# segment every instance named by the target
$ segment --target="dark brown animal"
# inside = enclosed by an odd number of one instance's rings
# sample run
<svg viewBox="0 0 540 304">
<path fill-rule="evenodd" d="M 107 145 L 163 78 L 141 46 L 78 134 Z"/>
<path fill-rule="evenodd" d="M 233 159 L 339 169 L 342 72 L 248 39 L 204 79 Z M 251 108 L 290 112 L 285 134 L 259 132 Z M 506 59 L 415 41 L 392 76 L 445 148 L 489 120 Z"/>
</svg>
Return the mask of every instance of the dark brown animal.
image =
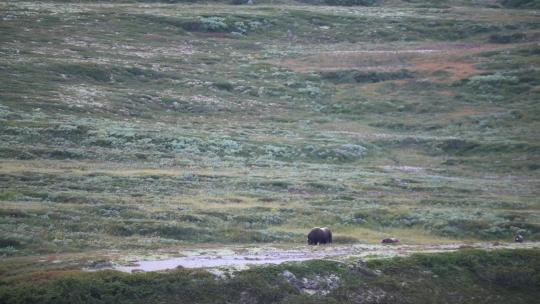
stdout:
<svg viewBox="0 0 540 304">
<path fill-rule="evenodd" d="M 386 238 L 381 241 L 382 244 L 392 244 L 399 243 L 399 240 L 396 238 Z"/>
<path fill-rule="evenodd" d="M 308 239 L 308 245 L 314 245 L 332 243 L 332 233 L 330 229 L 326 227 L 321 228 L 319 227 L 314 227 L 309 233 L 307 237 Z"/>
</svg>

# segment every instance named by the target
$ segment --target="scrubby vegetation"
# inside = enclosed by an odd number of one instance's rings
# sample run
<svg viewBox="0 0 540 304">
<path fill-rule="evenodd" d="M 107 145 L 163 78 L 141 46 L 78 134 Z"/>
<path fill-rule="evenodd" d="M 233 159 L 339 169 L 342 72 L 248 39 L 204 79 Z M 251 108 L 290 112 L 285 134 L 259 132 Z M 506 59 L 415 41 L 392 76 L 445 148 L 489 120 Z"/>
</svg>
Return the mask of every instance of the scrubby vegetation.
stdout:
<svg viewBox="0 0 540 304">
<path fill-rule="evenodd" d="M 537 9 L 540 8 L 540 2 L 536 0 L 502 0 L 501 3 L 504 7 L 513 8 L 533 8 Z"/>
<path fill-rule="evenodd" d="M 382 303 L 473 303 L 494 303 L 532 303 L 538 296 L 540 257 L 538 250 L 519 250 L 490 252 L 466 250 L 448 254 L 415 255 L 411 257 L 388 260 L 373 260 L 366 264 L 361 262 L 340 263 L 332 261 L 315 261 L 260 267 L 234 273 L 230 278 L 218 278 L 205 271 L 181 269 L 166 273 L 126 274 L 110 271 L 103 271 L 95 273 L 83 273 L 75 271 L 61 271 L 53 273 L 37 273 L 1 280 L 0 285 L 0 300 L 4 303 L 72 303 L 76 302 L 127 303 L 176 303 L 180 302 L 199 303 L 242 303 L 248 301 L 255 303 Z M 328 285 L 321 283 L 312 291 L 324 292 L 325 296 L 306 293 L 291 277 L 318 282 L 332 282 Z"/>
<path fill-rule="evenodd" d="M 509 239 L 518 231 L 533 241 L 539 238 L 536 176 L 540 149 L 536 142 L 538 84 L 538 47 L 528 43 L 538 30 L 532 11 L 505 12 L 505 22 L 496 19 L 502 11 L 491 10 L 481 19 L 458 8 L 444 11 L 382 7 L 352 10 L 353 14 L 319 10 L 313 6 L 297 6 L 281 15 L 277 7 L 251 7 L 248 13 L 239 7 L 161 6 L 150 12 L 137 4 L 119 6 L 113 14 L 102 6 L 48 4 L 5 3 L 2 27 L 2 97 L 0 111 L 2 203 L 3 255 L 14 255 L 110 247 L 156 247 L 174 244 L 216 242 L 301 242 L 307 229 L 316 221 L 342 231 L 343 240 L 370 241 L 361 233 L 369 229 L 381 238 L 389 232 L 407 235 L 407 230 L 422 229 L 437 239 Z M 364 50 L 349 43 L 362 41 Z M 434 46 L 425 40 L 442 42 Z"/>
<path fill-rule="evenodd" d="M 537 1 L 255 1 L 255 5 L 230 5 L 228 1 L 143 1 L 112 2 L 72 1 L 31 2 L 13 1 L 0 3 L 0 265 L 4 269 L 19 259 L 43 255 L 87 253 L 108 250 L 146 254 L 159 249 L 210 244 L 304 244 L 306 231 L 315 225 L 332 227 L 337 244 L 378 243 L 384 237 L 398 237 L 406 245 L 472 241 L 511 241 L 518 232 L 528 241 L 540 241 L 539 169 L 540 57 Z M 52 291 L 29 293 L 24 279 L 2 282 L 3 299 L 90 301 L 102 293 L 101 301 L 143 301 L 180 281 L 187 283 L 185 289 L 168 292 L 162 300 L 237 301 L 241 295 L 220 290 L 250 291 L 241 285 L 248 279 L 268 290 L 263 301 L 309 301 L 314 299 L 278 284 L 274 275 L 289 265 L 244 272 L 231 282 L 216 281 L 206 272 L 180 270 L 172 274 L 147 274 L 128 276 L 109 272 L 94 274 L 44 272 L 37 276 L 36 287 Z M 487 273 L 473 264 L 452 269 L 442 256 L 432 266 L 425 257 L 405 261 L 416 264 L 403 280 L 422 275 L 423 271 L 461 270 L 463 281 L 446 292 L 439 289 L 450 281 L 444 273 L 436 273 L 432 289 L 444 293 L 462 289 L 465 296 L 452 302 L 468 302 L 476 291 L 469 283 L 478 282 L 482 296 L 512 277 L 529 287 L 522 294 L 508 285 L 487 300 L 513 302 L 529 299 L 535 276 L 506 263 L 508 272 Z M 400 269 L 399 262 L 379 265 L 385 275 L 368 283 L 383 291 L 399 290 L 390 298 L 419 303 L 413 292 L 418 285 L 399 285 L 400 276 L 389 267 Z M 354 301 L 360 281 L 346 274 L 346 284 L 323 301 Z M 449 259 L 478 260 L 485 253 L 459 253 Z M 321 267 L 348 272 L 332 262 L 312 262 Z M 82 293 L 68 299 L 63 292 L 79 285 Z M 486 254 L 487 262 L 507 256 L 508 252 Z M 520 252 L 522 266 L 536 253 Z M 293 266 L 306 272 L 309 264 Z M 131 282 L 141 290 L 131 293 Z M 202 289 L 188 294 L 195 284 Z"/>
</svg>

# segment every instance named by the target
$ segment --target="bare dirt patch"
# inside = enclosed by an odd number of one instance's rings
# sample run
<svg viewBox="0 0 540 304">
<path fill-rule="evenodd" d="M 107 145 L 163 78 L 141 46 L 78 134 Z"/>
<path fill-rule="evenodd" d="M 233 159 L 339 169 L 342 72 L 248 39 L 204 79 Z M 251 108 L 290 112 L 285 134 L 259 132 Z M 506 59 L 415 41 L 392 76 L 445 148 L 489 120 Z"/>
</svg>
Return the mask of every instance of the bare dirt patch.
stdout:
<svg viewBox="0 0 540 304">
<path fill-rule="evenodd" d="M 177 257 L 157 259 L 146 259 L 139 257 L 121 257 L 117 256 L 111 267 L 91 268 L 85 270 L 92 271 L 110 268 L 124 272 L 161 271 L 178 268 L 202 268 L 213 269 L 223 267 L 238 269 L 242 269 L 252 265 L 279 264 L 287 262 L 302 261 L 317 259 L 345 260 L 351 258 L 386 258 L 398 256 L 407 256 L 414 253 L 425 253 L 446 252 L 470 248 L 489 250 L 504 248 L 531 248 L 538 247 L 540 243 L 536 242 L 524 243 L 496 243 L 463 243 L 428 245 L 381 245 L 359 244 L 347 246 L 337 246 L 333 245 L 323 246 L 297 246 L 291 249 L 287 249 L 268 246 L 262 247 L 248 247 L 230 246 L 219 248 L 212 248 L 181 250 L 177 252 Z"/>
<path fill-rule="evenodd" d="M 489 50 L 501 48 L 508 48 L 509 46 L 494 44 L 484 44 L 462 43 L 456 44 L 443 43 L 435 44 L 408 45 L 402 48 L 361 49 L 309 52 L 307 56 L 285 59 L 277 63 L 296 72 L 315 72 L 345 70 L 356 70 L 386 72 L 407 69 L 417 72 L 431 80 L 438 81 L 444 78 L 445 81 L 453 81 L 469 77 L 480 72 L 470 60 L 470 56 Z M 445 72 L 450 76 L 444 77 L 432 76 L 437 72 Z"/>
</svg>

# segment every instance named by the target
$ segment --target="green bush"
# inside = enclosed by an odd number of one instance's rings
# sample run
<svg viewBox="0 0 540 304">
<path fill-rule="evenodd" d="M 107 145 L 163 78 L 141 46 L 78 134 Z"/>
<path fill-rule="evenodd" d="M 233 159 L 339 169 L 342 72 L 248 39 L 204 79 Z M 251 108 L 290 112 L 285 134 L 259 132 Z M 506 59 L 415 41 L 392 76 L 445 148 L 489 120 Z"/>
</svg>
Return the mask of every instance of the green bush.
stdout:
<svg viewBox="0 0 540 304">
<path fill-rule="evenodd" d="M 81 63 L 77 64 L 60 64 L 53 67 L 54 71 L 70 76 L 81 78 L 85 78 L 100 82 L 109 82 L 111 79 L 111 74 L 109 69 L 104 66 L 93 63 Z"/>
<path fill-rule="evenodd" d="M 390 72 L 382 72 L 372 71 L 364 72 L 356 70 L 345 70 L 337 71 L 321 72 L 321 78 L 332 82 L 337 84 L 342 83 L 373 83 L 391 80 L 405 79 L 414 77 L 414 73 L 409 71 L 403 68 L 402 70 Z"/>
<path fill-rule="evenodd" d="M 7 238 L 0 238 L 0 248 L 9 247 L 19 247 L 21 244 L 18 240 Z"/>
<path fill-rule="evenodd" d="M 228 31 L 229 27 L 225 21 L 225 18 L 221 17 L 201 17 L 199 20 L 204 30 L 210 32 L 223 32 Z"/>
<path fill-rule="evenodd" d="M 492 43 L 502 43 L 500 44 L 516 43 L 521 41 L 525 41 L 526 35 L 522 33 L 515 33 L 513 34 L 508 35 L 500 34 L 494 34 L 489 36 L 489 42 Z"/>
<path fill-rule="evenodd" d="M 213 86 L 221 90 L 229 91 L 233 91 L 234 89 L 234 85 L 231 83 L 227 81 L 218 81 L 220 82 L 215 82 L 214 81 Z"/>
<path fill-rule="evenodd" d="M 540 8 L 540 1 L 538 0 L 502 0 L 501 3 L 504 7 L 511 8 L 517 8 L 532 9 L 536 9 Z"/>
</svg>

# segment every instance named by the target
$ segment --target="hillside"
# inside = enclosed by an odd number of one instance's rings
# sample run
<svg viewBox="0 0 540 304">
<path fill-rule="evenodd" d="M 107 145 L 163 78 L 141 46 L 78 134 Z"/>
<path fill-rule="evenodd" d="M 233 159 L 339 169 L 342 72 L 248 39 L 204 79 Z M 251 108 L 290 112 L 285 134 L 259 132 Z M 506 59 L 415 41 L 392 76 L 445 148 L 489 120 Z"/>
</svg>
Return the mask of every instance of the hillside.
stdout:
<svg viewBox="0 0 540 304">
<path fill-rule="evenodd" d="M 528 241 L 540 241 L 540 104 L 540 26 L 538 1 L 366 1 L 354 6 L 337 6 L 331 1 L 255 1 L 255 5 L 233 5 L 224 1 L 167 3 L 155 1 L 0 2 L 0 192 L 0 287 L 9 286 L 15 264 L 28 275 L 37 271 L 73 271 L 121 255 L 153 256 L 186 249 L 226 246 L 276 246 L 284 248 L 306 244 L 306 233 L 314 226 L 331 226 L 336 245 L 379 243 L 384 237 L 398 237 L 402 244 L 419 245 L 483 242 L 511 242 L 518 232 Z M 538 284 L 538 277 L 526 275 L 523 284 Z M 58 263 L 35 264 L 42 259 Z M 539 250 L 523 251 L 536 256 Z"/>
</svg>

